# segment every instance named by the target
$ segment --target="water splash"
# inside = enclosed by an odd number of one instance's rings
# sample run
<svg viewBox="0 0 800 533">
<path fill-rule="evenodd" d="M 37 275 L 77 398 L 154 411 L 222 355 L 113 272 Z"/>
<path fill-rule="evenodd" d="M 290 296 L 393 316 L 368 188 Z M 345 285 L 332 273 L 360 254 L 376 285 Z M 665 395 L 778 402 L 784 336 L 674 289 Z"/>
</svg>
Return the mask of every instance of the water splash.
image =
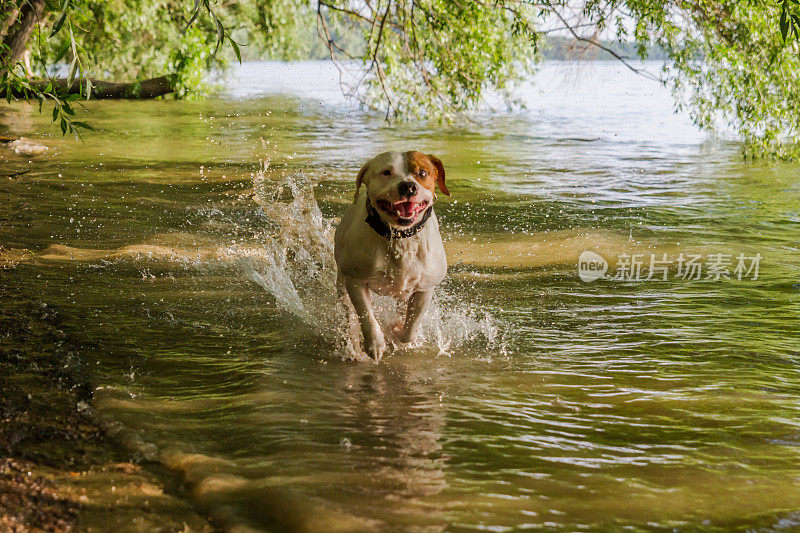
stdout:
<svg viewBox="0 0 800 533">
<path fill-rule="evenodd" d="M 336 282 L 336 265 L 333 252 L 334 221 L 324 218 L 313 192 L 314 183 L 301 174 L 269 179 L 265 167 L 254 175 L 254 200 L 259 204 L 270 223 L 263 236 L 263 252 L 243 263 L 248 277 L 269 292 L 275 299 L 278 305 L 330 339 L 347 346 L 349 340 L 340 333 L 347 316 L 343 301 L 337 297 Z"/>
<path fill-rule="evenodd" d="M 301 174 L 276 176 L 266 173 L 267 165 L 262 164 L 262 169 L 254 175 L 254 200 L 259 204 L 270 223 L 264 233 L 262 253 L 248 256 L 242 263 L 248 277 L 272 295 L 279 306 L 335 344 L 339 355 L 347 359 L 369 359 L 361 349 L 360 332 L 353 313 L 348 313 L 349 303 L 341 296 L 336 286 L 337 270 L 333 250 L 333 236 L 337 219 L 328 219 L 322 214 L 314 194 L 315 182 Z M 433 304 L 422 320 L 420 338 L 412 347 L 435 347 L 437 354 L 452 354 L 454 350 L 468 343 L 481 343 L 483 353 L 494 351 L 505 352 L 505 346 L 497 323 L 488 313 L 475 310 L 454 296 L 438 288 Z M 373 295 L 373 305 L 378 319 L 387 333 L 401 318 L 400 306 L 395 298 Z M 387 335 L 390 346 L 399 346 Z"/>
</svg>

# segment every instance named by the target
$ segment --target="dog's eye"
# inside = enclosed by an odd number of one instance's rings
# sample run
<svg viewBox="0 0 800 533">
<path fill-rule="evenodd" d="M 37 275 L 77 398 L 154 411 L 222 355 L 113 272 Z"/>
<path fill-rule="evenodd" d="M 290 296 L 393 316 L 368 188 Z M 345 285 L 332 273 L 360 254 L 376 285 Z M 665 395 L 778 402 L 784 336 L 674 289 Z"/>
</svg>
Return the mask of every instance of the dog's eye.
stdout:
<svg viewBox="0 0 800 533">
<path fill-rule="evenodd" d="M 391 170 L 387 169 L 382 172 L 382 174 L 386 176 L 390 176 L 391 174 Z"/>
<path fill-rule="evenodd" d="M 420 169 L 419 173 L 420 177 L 424 177 L 423 178 L 427 176 L 427 171 L 423 169 Z"/>
</svg>

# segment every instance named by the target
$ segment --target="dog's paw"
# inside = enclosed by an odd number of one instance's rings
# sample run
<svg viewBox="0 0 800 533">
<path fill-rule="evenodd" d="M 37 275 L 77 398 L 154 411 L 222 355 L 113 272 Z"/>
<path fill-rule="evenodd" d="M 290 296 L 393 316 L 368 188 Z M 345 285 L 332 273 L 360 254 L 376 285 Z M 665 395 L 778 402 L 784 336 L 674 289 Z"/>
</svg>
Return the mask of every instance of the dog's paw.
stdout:
<svg viewBox="0 0 800 533">
<path fill-rule="evenodd" d="M 414 347 L 419 338 L 418 332 L 408 332 L 405 327 L 404 323 L 402 321 L 395 324 L 388 333 L 388 339 L 392 347 Z"/>
<path fill-rule="evenodd" d="M 384 339 L 382 337 L 369 340 L 365 340 L 364 345 L 364 350 L 368 356 L 370 356 L 375 362 L 379 362 L 383 355 L 386 350 L 387 345 Z"/>
<path fill-rule="evenodd" d="M 419 335 L 416 331 L 410 331 L 403 327 L 396 335 L 397 340 L 404 344 L 412 344 L 418 339 Z"/>
</svg>

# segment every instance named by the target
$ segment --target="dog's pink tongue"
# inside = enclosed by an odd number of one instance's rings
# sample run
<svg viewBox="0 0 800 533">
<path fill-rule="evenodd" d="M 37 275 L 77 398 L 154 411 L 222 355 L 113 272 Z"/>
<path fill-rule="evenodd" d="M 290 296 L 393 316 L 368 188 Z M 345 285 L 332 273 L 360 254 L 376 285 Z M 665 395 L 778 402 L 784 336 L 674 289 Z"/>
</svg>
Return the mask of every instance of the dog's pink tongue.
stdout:
<svg viewBox="0 0 800 533">
<path fill-rule="evenodd" d="M 414 213 L 414 203 L 410 201 L 406 201 L 394 205 L 398 215 L 404 218 L 411 218 Z"/>
</svg>

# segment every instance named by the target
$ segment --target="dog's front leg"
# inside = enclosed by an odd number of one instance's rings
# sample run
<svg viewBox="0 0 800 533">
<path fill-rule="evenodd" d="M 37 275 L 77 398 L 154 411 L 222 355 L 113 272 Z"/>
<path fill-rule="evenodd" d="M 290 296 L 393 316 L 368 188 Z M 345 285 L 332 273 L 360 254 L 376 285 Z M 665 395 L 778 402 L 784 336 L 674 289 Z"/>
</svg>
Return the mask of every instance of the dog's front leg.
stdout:
<svg viewBox="0 0 800 533">
<path fill-rule="evenodd" d="M 399 341 L 407 343 L 413 341 L 417 335 L 420 321 L 425 310 L 428 306 L 434 293 L 431 289 L 426 291 L 417 291 L 412 294 L 408 302 L 406 317 L 403 327 L 399 335 Z"/>
<path fill-rule="evenodd" d="M 363 347 L 365 352 L 376 361 L 380 360 L 386 348 L 386 344 L 384 338 L 383 333 L 377 320 L 374 315 L 371 302 L 371 297 L 366 282 L 348 277 L 344 277 L 344 285 L 352 303 L 360 322 L 363 339 Z"/>
</svg>

